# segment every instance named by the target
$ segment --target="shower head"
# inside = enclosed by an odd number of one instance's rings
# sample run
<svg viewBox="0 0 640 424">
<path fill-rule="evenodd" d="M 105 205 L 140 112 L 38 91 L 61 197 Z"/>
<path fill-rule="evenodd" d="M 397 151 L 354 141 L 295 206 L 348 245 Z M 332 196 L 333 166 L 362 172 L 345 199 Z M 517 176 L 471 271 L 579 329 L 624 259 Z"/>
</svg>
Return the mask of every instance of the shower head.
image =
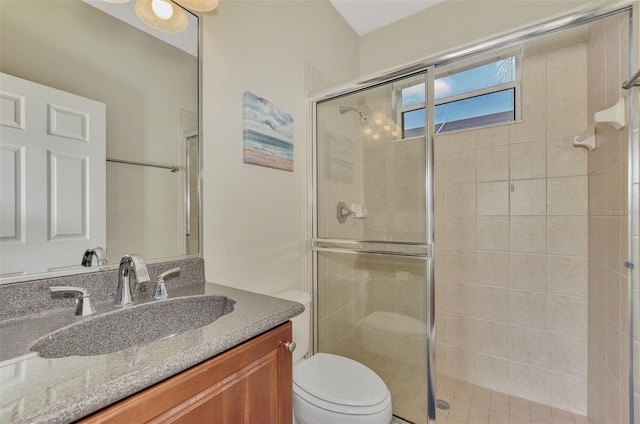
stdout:
<svg viewBox="0 0 640 424">
<path fill-rule="evenodd" d="M 340 106 L 339 109 L 340 114 L 344 114 L 350 111 L 357 113 L 360 117 L 361 122 L 367 122 L 368 118 L 367 114 L 353 107 L 347 106 Z"/>
</svg>

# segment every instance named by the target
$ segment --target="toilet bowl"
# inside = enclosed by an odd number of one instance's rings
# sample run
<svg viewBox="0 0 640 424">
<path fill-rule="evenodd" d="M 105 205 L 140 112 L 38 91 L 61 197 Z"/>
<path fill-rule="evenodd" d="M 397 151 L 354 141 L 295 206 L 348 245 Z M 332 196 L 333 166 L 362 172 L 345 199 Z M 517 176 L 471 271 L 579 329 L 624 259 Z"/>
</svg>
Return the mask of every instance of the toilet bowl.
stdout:
<svg viewBox="0 0 640 424">
<path fill-rule="evenodd" d="M 329 423 L 352 424 L 389 424 L 392 418 L 392 408 L 391 395 L 384 381 L 374 372 L 363 364 L 348 358 L 326 353 L 318 353 L 307 359 L 302 358 L 308 352 L 310 331 L 309 332 L 310 316 L 309 309 L 311 298 L 305 291 L 292 290 L 276 296 L 304 304 L 306 310 L 300 315 L 292 319 L 293 327 L 293 339 L 297 347 L 293 354 L 293 399 L 294 421 L 298 424 L 320 424 Z"/>
</svg>

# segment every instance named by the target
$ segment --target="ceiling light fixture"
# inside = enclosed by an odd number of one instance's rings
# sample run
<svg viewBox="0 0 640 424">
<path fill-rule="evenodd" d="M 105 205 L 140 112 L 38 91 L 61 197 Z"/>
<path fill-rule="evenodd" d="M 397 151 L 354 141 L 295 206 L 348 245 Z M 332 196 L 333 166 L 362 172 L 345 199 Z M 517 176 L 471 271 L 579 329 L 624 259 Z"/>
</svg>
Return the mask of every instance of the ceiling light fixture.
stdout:
<svg viewBox="0 0 640 424">
<path fill-rule="evenodd" d="M 218 0 L 137 0 L 135 6 L 135 11 L 140 20 L 150 27 L 163 32 L 175 33 L 183 31 L 188 27 L 188 21 L 183 8 L 200 13 L 213 11 L 218 5 Z M 112 3 L 124 3 L 130 0 L 103 0 Z"/>
<path fill-rule="evenodd" d="M 186 8 L 196 12 L 208 12 L 212 11 L 217 8 L 219 1 L 217 0 L 175 0 L 175 2 Z"/>
<path fill-rule="evenodd" d="M 165 32 L 174 33 L 184 31 L 188 25 L 187 17 L 180 7 L 171 1 L 165 0 L 137 0 L 135 8 L 136 15 L 147 25 L 157 30 Z"/>
</svg>

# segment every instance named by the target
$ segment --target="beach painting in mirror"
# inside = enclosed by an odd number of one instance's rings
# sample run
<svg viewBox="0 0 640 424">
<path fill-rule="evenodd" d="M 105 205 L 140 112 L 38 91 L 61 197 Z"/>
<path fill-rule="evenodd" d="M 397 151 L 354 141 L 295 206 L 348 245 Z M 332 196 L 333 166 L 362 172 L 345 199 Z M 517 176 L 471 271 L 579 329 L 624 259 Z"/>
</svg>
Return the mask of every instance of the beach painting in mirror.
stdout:
<svg viewBox="0 0 640 424">
<path fill-rule="evenodd" d="M 293 119 L 290 114 L 282 111 L 269 101 L 246 90 L 243 95 L 243 162 L 246 163 L 289 171 L 293 171 Z"/>
</svg>

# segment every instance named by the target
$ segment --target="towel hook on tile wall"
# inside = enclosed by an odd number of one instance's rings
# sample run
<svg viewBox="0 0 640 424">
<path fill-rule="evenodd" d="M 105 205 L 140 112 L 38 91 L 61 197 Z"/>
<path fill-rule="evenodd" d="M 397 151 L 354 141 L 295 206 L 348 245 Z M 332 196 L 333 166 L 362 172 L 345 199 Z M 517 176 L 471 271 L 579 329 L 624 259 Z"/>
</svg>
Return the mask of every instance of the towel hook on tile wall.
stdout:
<svg viewBox="0 0 640 424">
<path fill-rule="evenodd" d="M 611 125 L 614 129 L 619 130 L 625 127 L 626 123 L 627 106 L 626 97 L 621 97 L 614 105 L 606 109 L 599 111 L 594 114 L 594 124 L 589 127 L 583 134 L 574 138 L 574 146 L 584 147 L 591 151 L 595 149 L 596 147 L 595 131 L 598 124 L 603 123 Z"/>
</svg>

